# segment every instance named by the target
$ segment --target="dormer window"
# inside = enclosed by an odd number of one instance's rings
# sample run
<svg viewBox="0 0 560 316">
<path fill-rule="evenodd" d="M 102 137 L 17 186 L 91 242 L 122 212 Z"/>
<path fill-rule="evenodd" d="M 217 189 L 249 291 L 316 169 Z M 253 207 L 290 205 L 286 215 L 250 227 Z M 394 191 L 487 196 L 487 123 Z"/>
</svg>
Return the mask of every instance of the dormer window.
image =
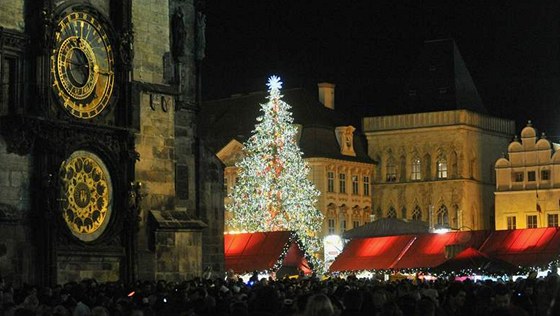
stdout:
<svg viewBox="0 0 560 316">
<path fill-rule="evenodd" d="M 352 126 L 340 126 L 336 128 L 336 137 L 340 147 L 340 151 L 342 155 L 351 156 L 356 156 L 353 146 L 353 133 L 356 129 Z"/>
</svg>

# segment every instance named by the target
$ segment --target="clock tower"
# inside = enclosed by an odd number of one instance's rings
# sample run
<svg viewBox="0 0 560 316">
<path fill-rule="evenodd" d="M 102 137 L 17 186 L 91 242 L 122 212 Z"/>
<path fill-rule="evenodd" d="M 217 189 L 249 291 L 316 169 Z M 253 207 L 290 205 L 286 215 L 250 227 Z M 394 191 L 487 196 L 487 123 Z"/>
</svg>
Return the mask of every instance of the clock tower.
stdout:
<svg viewBox="0 0 560 316">
<path fill-rule="evenodd" d="M 153 1 L 149 0 L 13 0 L 0 2 L 0 23 L 0 197 L 0 269 L 4 278 L 15 284 L 60 284 L 92 277 L 99 281 L 170 280 L 184 279 L 201 275 L 203 267 L 211 265 L 217 270 L 223 269 L 223 235 L 215 233 L 223 230 L 223 213 L 216 201 L 222 201 L 219 168 L 219 163 L 210 163 L 211 155 L 202 160 L 197 135 L 198 110 L 200 101 L 199 68 L 204 55 L 204 18 L 202 1 L 186 0 Z"/>
</svg>

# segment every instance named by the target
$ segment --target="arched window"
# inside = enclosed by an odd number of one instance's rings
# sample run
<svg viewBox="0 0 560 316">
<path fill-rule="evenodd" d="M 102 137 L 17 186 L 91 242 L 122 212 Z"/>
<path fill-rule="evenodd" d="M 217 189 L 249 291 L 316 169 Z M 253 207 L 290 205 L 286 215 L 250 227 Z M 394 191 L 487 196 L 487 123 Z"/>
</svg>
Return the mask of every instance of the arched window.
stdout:
<svg viewBox="0 0 560 316">
<path fill-rule="evenodd" d="M 425 171 L 423 175 L 423 178 L 427 180 L 431 180 L 433 176 L 432 171 L 431 157 L 430 154 L 426 153 L 423 158 L 423 162 L 425 165 Z"/>
<path fill-rule="evenodd" d="M 386 177 L 386 181 L 389 182 L 395 182 L 397 178 L 397 175 L 395 162 L 393 158 L 391 156 L 387 161 L 387 166 L 386 173 L 387 171 Z"/>
<path fill-rule="evenodd" d="M 407 211 L 406 207 L 403 206 L 401 210 L 401 217 L 402 219 L 406 219 L 407 217 Z"/>
<path fill-rule="evenodd" d="M 412 159 L 412 165 L 411 180 L 421 180 L 421 162 L 420 158 L 416 157 Z"/>
<path fill-rule="evenodd" d="M 375 214 L 376 216 L 376 220 L 381 218 L 382 216 L 382 210 L 379 206 L 376 210 Z"/>
<path fill-rule="evenodd" d="M 436 216 L 437 216 L 437 220 L 436 224 L 440 226 L 449 226 L 449 221 L 448 210 L 447 208 L 443 203 L 438 210 Z"/>
<path fill-rule="evenodd" d="M 387 218 L 396 218 L 396 211 L 394 207 L 392 206 L 391 206 L 388 211 L 387 216 Z"/>
<path fill-rule="evenodd" d="M 417 205 L 416 205 L 412 212 L 412 220 L 418 220 L 418 221 L 422 220 L 422 213 L 421 208 Z"/>
<path fill-rule="evenodd" d="M 447 160 L 444 158 L 440 158 L 437 163 L 437 175 L 438 179 L 446 179 L 448 176 L 448 171 Z"/>
<path fill-rule="evenodd" d="M 450 174 L 452 178 L 457 178 L 458 176 L 458 167 L 457 154 L 454 150 L 451 154 L 450 159 Z"/>
<path fill-rule="evenodd" d="M 400 157 L 400 182 L 406 182 L 406 158 L 404 155 Z"/>
</svg>

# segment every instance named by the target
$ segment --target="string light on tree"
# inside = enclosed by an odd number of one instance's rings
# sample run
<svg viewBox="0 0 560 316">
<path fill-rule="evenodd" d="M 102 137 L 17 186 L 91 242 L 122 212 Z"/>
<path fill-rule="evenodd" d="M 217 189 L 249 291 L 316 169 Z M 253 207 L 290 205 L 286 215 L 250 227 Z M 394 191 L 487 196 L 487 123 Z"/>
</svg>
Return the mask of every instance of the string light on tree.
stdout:
<svg viewBox="0 0 560 316">
<path fill-rule="evenodd" d="M 232 215 L 229 225 L 237 230 L 250 232 L 261 231 L 277 231 L 284 230 L 296 232 L 307 253 L 316 253 L 320 248 L 318 234 L 322 226 L 323 217 L 321 212 L 315 208 L 319 192 L 308 178 L 309 168 L 302 157 L 302 153 L 296 142 L 297 129 L 292 123 L 291 107 L 283 101 L 281 93 L 282 83 L 279 77 L 273 76 L 268 79 L 268 102 L 261 105 L 261 112 L 251 136 L 244 144 L 244 157 L 235 165 L 238 169 L 238 180 L 230 195 L 231 204 L 225 205 Z"/>
</svg>

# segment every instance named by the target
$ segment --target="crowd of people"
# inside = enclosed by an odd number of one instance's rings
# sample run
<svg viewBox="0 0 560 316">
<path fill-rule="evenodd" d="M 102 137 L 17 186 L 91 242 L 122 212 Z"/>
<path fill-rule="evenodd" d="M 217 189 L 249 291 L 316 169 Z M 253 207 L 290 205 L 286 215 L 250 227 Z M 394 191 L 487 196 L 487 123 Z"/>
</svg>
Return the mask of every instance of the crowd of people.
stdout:
<svg viewBox="0 0 560 316">
<path fill-rule="evenodd" d="M 551 275 L 545 278 L 528 277 L 510 281 L 454 281 L 450 279 L 440 279 L 433 281 L 403 280 L 388 282 L 366 279 L 359 279 L 355 277 L 318 279 L 311 277 L 275 280 L 264 278 L 248 284 L 234 276 L 210 279 L 198 278 L 181 282 L 139 282 L 129 285 L 118 283 L 99 283 L 92 279 L 50 287 L 37 287 L 26 285 L 15 289 L 0 278 L 0 315 L 34 315 L 85 316 L 125 315 L 140 316 L 165 315 L 208 316 L 212 315 L 237 316 L 329 316 L 372 315 L 403 316 L 506 315 L 560 315 L 560 303 L 555 300 L 560 283 L 558 275 Z"/>
</svg>

